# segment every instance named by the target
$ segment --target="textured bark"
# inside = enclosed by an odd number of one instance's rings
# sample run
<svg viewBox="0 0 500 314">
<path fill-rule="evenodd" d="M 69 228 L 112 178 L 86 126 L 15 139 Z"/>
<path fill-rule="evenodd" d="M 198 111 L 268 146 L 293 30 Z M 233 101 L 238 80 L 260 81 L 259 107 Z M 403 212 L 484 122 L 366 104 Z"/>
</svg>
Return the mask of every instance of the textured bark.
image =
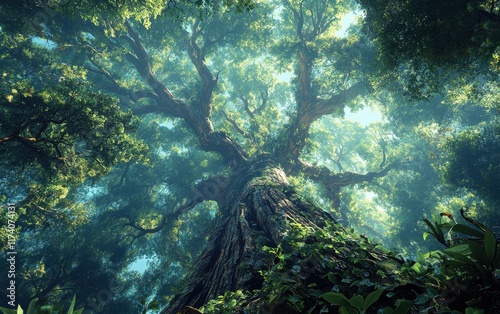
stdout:
<svg viewBox="0 0 500 314">
<path fill-rule="evenodd" d="M 172 314 L 184 311 L 193 311 L 189 307 L 198 308 L 228 291 L 261 289 L 264 283 L 260 272 L 273 268 L 274 262 L 262 246 L 275 248 L 284 243 L 284 239 L 290 231 L 292 225 L 299 225 L 309 230 L 319 230 L 325 227 L 327 221 L 334 222 L 332 216 L 313 204 L 302 199 L 288 183 L 285 172 L 277 166 L 271 159 L 262 158 L 247 163 L 229 179 L 224 199 L 219 201 L 222 217 L 212 233 L 205 249 L 198 259 L 191 273 L 185 280 L 183 289 L 161 313 Z M 326 258 L 337 265 L 335 270 L 339 275 L 344 271 L 359 271 L 375 281 L 379 271 L 389 274 L 401 265 L 401 261 L 371 246 L 365 238 L 349 238 L 348 234 L 339 224 L 337 233 L 342 240 L 337 250 L 331 249 L 324 253 Z M 316 259 L 311 256 L 306 256 L 302 264 L 304 280 L 312 282 L 324 281 L 325 272 L 324 259 Z M 249 305 L 253 312 L 277 313 L 278 309 L 269 308 L 263 300 Z M 351 264 L 352 254 L 364 254 L 363 266 Z M 386 269 L 378 263 L 383 262 L 392 263 L 394 268 Z M 313 237 L 307 241 L 318 241 Z M 367 242 L 360 246 L 360 242 Z"/>
<path fill-rule="evenodd" d="M 258 272 L 267 268 L 265 256 L 262 246 L 276 247 L 281 241 L 287 230 L 288 223 L 293 222 L 316 229 L 321 228 L 326 220 L 332 220 L 331 216 L 322 210 L 311 211 L 312 204 L 302 201 L 289 186 L 284 172 L 266 161 L 262 161 L 247 166 L 231 179 L 229 190 L 222 206 L 223 217 L 218 223 L 210 238 L 206 248 L 199 258 L 192 273 L 186 282 L 185 289 L 172 300 L 168 308 L 164 309 L 161 313 L 176 313 L 186 306 L 200 307 L 209 300 L 223 294 L 227 291 L 233 291 L 239 289 L 259 289 L 263 282 Z"/>
</svg>

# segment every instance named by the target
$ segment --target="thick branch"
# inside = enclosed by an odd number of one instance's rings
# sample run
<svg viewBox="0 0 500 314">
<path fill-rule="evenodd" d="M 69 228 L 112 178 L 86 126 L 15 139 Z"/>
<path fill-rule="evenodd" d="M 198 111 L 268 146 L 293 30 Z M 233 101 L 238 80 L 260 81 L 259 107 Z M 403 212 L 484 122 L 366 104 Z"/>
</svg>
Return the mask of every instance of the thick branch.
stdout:
<svg viewBox="0 0 500 314">
<path fill-rule="evenodd" d="M 388 166 L 377 172 L 369 172 L 365 174 L 361 174 L 350 172 L 334 173 L 326 167 L 316 167 L 306 163 L 302 162 L 299 163 L 300 170 L 305 174 L 305 176 L 324 185 L 328 189 L 336 190 L 343 187 L 364 182 L 369 182 L 377 178 L 387 175 L 389 171 L 397 168 L 401 163 L 397 161 L 388 165 Z"/>
<path fill-rule="evenodd" d="M 313 99 L 308 96 L 298 100 L 299 107 L 297 116 L 294 122 L 290 127 L 288 140 L 278 153 L 283 159 L 296 160 L 299 156 L 300 152 L 306 143 L 306 140 L 309 136 L 309 130 L 311 125 L 322 116 L 339 112 L 343 112 L 346 103 L 367 91 L 365 82 L 359 82 L 340 93 L 334 95 L 327 99 L 317 97 Z M 312 86 L 310 75 L 307 79 L 303 78 L 304 82 L 299 83 L 299 91 L 306 85 Z"/>
<path fill-rule="evenodd" d="M 172 116 L 186 118 L 189 114 L 186 105 L 182 101 L 175 99 L 173 95 L 156 77 L 152 72 L 147 53 L 137 33 L 128 22 L 126 24 L 128 32 L 130 36 L 126 37 L 135 55 L 129 53 L 124 56 L 134 65 L 141 76 L 153 90 L 158 97 L 161 103 L 165 108 L 162 110 Z"/>
<path fill-rule="evenodd" d="M 188 52 L 203 81 L 201 96 L 199 102 L 189 107 L 182 101 L 175 98 L 171 92 L 160 82 L 152 72 L 147 53 L 138 35 L 129 23 L 126 23 L 129 35 L 127 39 L 135 55 L 129 54 L 126 55 L 127 59 L 134 65 L 139 73 L 152 89 L 158 98 L 158 104 L 146 106 L 135 110 L 136 114 L 154 113 L 153 112 L 181 118 L 188 124 L 198 137 L 202 148 L 207 151 L 216 151 L 228 161 L 238 165 L 247 160 L 247 154 L 230 138 L 224 133 L 214 131 L 210 117 L 210 105 L 212 92 L 217 82 L 217 78 L 213 77 L 204 62 L 204 57 L 196 43 L 197 36 L 196 29 L 188 43 Z M 190 108 L 197 108 L 196 113 Z"/>
<path fill-rule="evenodd" d="M 199 35 L 199 29 L 198 31 L 199 22 L 196 22 L 193 28 L 193 32 L 190 37 L 186 31 L 185 34 L 189 36 L 185 40 L 185 42 L 189 56 L 198 73 L 202 80 L 202 92 L 199 101 L 199 106 L 198 108 L 200 117 L 209 119 L 211 110 L 211 99 L 213 91 L 217 83 L 217 78 L 213 76 L 211 72 L 205 64 L 205 54 L 203 49 L 199 47 L 196 41 Z"/>
<path fill-rule="evenodd" d="M 180 206 L 172 212 L 163 215 L 162 219 L 156 227 L 152 228 L 145 228 L 134 223 L 130 217 L 125 217 L 130 221 L 124 226 L 129 226 L 137 230 L 139 232 L 133 236 L 133 241 L 138 238 L 149 234 L 159 232 L 169 225 L 168 223 L 178 220 L 179 217 L 193 208 L 200 203 L 206 200 L 212 200 L 217 202 L 221 202 L 226 192 L 228 185 L 228 177 L 224 175 L 219 175 L 196 184 L 192 189 L 194 193 L 194 196 L 192 200 Z"/>
</svg>

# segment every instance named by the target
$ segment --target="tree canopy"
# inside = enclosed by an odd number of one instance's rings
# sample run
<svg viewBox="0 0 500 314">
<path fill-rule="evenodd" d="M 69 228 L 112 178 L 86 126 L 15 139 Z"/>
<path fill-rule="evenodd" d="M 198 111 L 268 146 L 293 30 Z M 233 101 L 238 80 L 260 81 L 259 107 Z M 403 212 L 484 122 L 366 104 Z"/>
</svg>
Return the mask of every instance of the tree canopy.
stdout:
<svg viewBox="0 0 500 314">
<path fill-rule="evenodd" d="M 500 260 L 494 227 L 498 226 L 500 106 L 498 100 L 498 4 L 494 1 L 451 2 L 316 0 L 134 1 L 3 1 L 0 7 L 0 198 L 3 208 L 16 204 L 15 220 L 7 211 L 1 212 L 0 223 L 16 227 L 0 231 L 4 257 L 13 248 L 11 238 L 16 237 L 16 304 L 28 304 L 33 297 L 61 302 L 75 295 L 89 313 L 186 312 L 254 311 L 272 313 L 284 308 L 291 313 L 342 311 L 389 311 L 422 310 L 449 311 L 475 307 L 498 309 L 498 271 Z M 383 117 L 363 124 L 350 116 L 373 110 Z M 430 234 L 438 241 L 423 241 Z M 8 283 L 6 275 L 0 281 L 3 287 Z M 437 250 L 443 244 L 449 251 Z"/>
</svg>

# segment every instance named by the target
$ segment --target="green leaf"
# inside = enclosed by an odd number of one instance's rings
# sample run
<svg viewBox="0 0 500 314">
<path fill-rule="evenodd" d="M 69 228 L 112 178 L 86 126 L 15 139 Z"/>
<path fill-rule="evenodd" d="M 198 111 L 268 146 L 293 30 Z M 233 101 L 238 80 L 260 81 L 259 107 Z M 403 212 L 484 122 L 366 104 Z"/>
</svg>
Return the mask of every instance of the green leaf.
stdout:
<svg viewBox="0 0 500 314">
<path fill-rule="evenodd" d="M 483 238 L 484 234 L 482 231 L 475 229 L 463 224 L 456 224 L 449 230 L 471 236 L 479 238 Z"/>
<path fill-rule="evenodd" d="M 418 262 L 413 265 L 412 265 L 411 269 L 415 271 L 416 273 L 420 275 L 421 274 L 425 271 L 425 268 Z"/>
<path fill-rule="evenodd" d="M 433 223 L 429 220 L 427 219 L 423 219 L 423 220 L 428 226 L 431 230 L 432 231 L 431 233 L 436 239 L 440 240 L 440 237 L 438 231 L 435 227 Z M 424 241 L 426 237 L 425 236 Z"/>
<path fill-rule="evenodd" d="M 417 254 L 417 262 L 422 265 L 425 265 L 426 262 L 424 253 L 420 251 L 418 251 Z"/>
<path fill-rule="evenodd" d="M 383 309 L 383 313 L 386 314 L 390 314 L 394 313 L 394 309 L 393 309 L 390 307 L 386 307 Z"/>
<path fill-rule="evenodd" d="M 76 293 L 73 297 L 72 301 L 68 310 L 67 314 L 73 314 L 74 308 L 76 301 Z"/>
<path fill-rule="evenodd" d="M 469 307 L 465 309 L 465 314 L 484 314 L 484 310 L 480 309 L 472 308 L 473 307 Z"/>
<path fill-rule="evenodd" d="M 36 299 L 31 300 L 28 307 L 27 312 L 27 314 L 33 314 L 37 313 L 36 307 L 37 301 L 38 303 L 38 298 L 34 298 Z M 18 309 L 18 314 L 19 312 L 19 307 Z M 22 311 L 22 309 L 20 310 Z M 22 313 L 24 312 L 20 312 Z"/>
<path fill-rule="evenodd" d="M 465 243 L 466 244 L 462 244 L 456 245 L 452 247 L 446 249 L 445 251 L 451 251 L 463 254 L 464 255 L 470 253 L 470 249 L 469 245 Z"/>
<path fill-rule="evenodd" d="M 363 310 L 364 301 L 362 296 L 360 295 L 355 295 L 349 299 L 349 303 L 354 307 L 360 311 Z"/>
<path fill-rule="evenodd" d="M 427 238 L 430 234 L 431 236 L 431 233 L 426 231 L 424 232 L 423 233 L 423 239 L 425 242 Z"/>
<path fill-rule="evenodd" d="M 0 307 L 0 311 L 4 314 L 15 314 L 18 312 L 14 309 L 11 309 Z"/>
<path fill-rule="evenodd" d="M 271 303 L 272 303 L 277 296 L 277 294 L 270 294 L 268 302 Z"/>
<path fill-rule="evenodd" d="M 324 299 L 330 303 L 336 305 L 340 305 L 340 306 L 344 305 L 345 306 L 349 306 L 351 305 L 349 301 L 342 293 L 328 292 L 324 294 L 320 296 L 320 297 Z"/>
<path fill-rule="evenodd" d="M 363 309 L 366 310 L 374 303 L 378 300 L 384 291 L 384 289 L 379 289 L 370 293 L 366 298 L 364 302 Z"/>
<path fill-rule="evenodd" d="M 487 265 L 492 265 L 495 258 L 497 246 L 496 239 L 495 235 L 489 230 L 488 229 L 485 231 L 484 240 L 484 248 Z"/>
<path fill-rule="evenodd" d="M 445 250 L 444 252 L 448 255 L 453 259 L 453 261 L 462 263 L 463 264 L 469 265 L 473 264 L 473 261 L 472 261 L 467 257 L 459 253 L 452 251 Z"/>
<path fill-rule="evenodd" d="M 484 243 L 479 243 L 475 241 L 470 240 L 467 242 L 472 253 L 474 258 L 480 263 L 484 265 L 487 264 L 487 258 L 485 252 Z"/>
<path fill-rule="evenodd" d="M 329 281 L 334 284 L 337 284 L 337 280 L 335 276 L 332 272 L 329 272 L 327 275 Z"/>
</svg>

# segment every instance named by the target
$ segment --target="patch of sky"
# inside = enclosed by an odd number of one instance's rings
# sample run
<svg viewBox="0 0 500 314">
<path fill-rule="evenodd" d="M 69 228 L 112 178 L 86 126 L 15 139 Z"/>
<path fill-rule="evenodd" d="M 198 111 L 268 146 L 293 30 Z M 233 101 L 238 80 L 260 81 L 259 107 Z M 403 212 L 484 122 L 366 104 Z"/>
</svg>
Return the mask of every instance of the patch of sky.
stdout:
<svg viewBox="0 0 500 314">
<path fill-rule="evenodd" d="M 131 271 L 136 271 L 140 273 L 141 275 L 147 270 L 148 266 L 148 264 L 156 259 L 156 258 L 154 255 L 153 257 L 141 258 L 136 259 L 136 260 L 129 264 L 128 270 L 129 269 Z"/>
<path fill-rule="evenodd" d="M 171 129 L 173 129 L 174 125 L 172 121 L 173 120 L 167 120 L 167 121 L 159 123 L 159 124 L 161 127 L 165 127 L 170 130 Z"/>
<path fill-rule="evenodd" d="M 352 111 L 348 108 L 346 108 L 345 113 L 345 118 L 354 121 L 361 123 L 363 126 L 367 126 L 373 123 L 377 122 L 381 122 L 383 119 L 382 113 L 377 109 L 375 108 L 365 107 L 360 110 L 354 112 Z"/>
<path fill-rule="evenodd" d="M 57 45 L 54 41 L 47 39 L 39 37 L 31 37 L 31 41 L 35 44 L 42 47 L 47 49 L 50 50 L 51 50 L 58 46 Z"/>
<path fill-rule="evenodd" d="M 335 36 L 342 38 L 346 37 L 348 34 L 348 30 L 350 26 L 356 23 L 356 18 L 362 15 L 360 14 L 363 14 L 359 11 L 352 11 L 344 15 L 341 19 L 341 25 L 340 29 L 335 32 Z"/>
</svg>

